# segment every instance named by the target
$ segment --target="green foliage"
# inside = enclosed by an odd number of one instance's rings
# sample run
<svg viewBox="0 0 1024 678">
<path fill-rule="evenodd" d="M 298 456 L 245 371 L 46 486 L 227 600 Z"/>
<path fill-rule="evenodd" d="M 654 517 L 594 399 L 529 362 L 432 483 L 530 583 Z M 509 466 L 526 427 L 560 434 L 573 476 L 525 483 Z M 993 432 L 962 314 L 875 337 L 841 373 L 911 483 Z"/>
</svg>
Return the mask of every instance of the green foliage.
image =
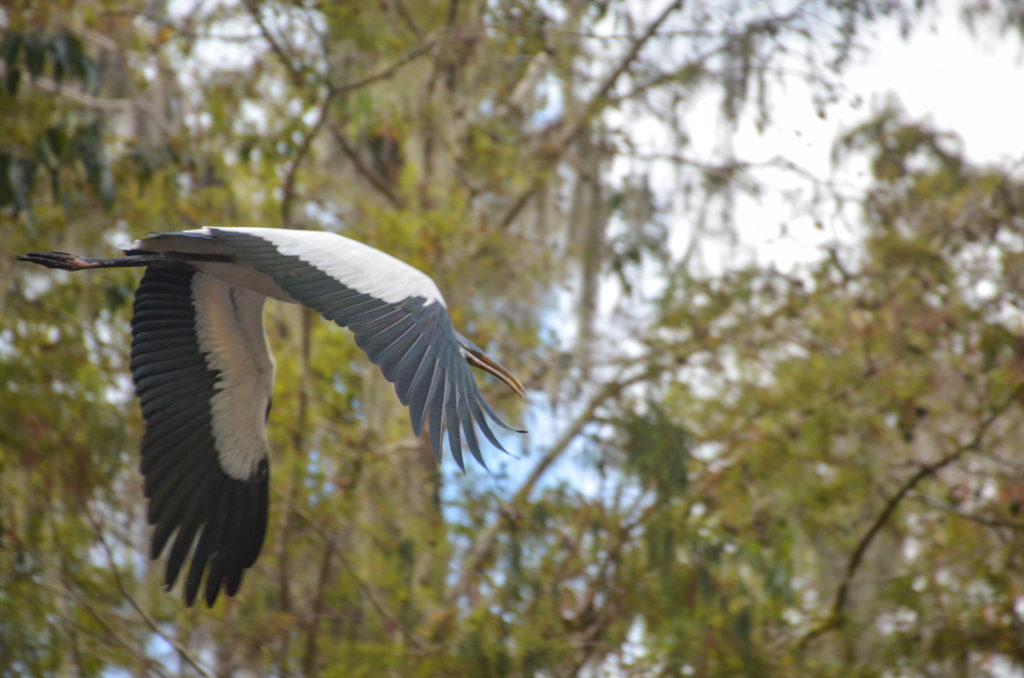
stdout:
<svg viewBox="0 0 1024 678">
<path fill-rule="evenodd" d="M 858 251 L 839 252 L 795 278 L 762 272 L 726 283 L 695 281 L 669 288 L 664 302 L 673 329 L 686 341 L 693 324 L 677 325 L 677 319 L 706 317 L 700 306 L 722 313 L 710 324 L 725 341 L 707 340 L 713 358 L 700 361 L 689 381 L 697 382 L 708 364 L 727 367 L 725 390 L 682 401 L 696 451 L 712 456 L 690 492 L 711 481 L 715 489 L 703 503 L 702 517 L 746 558 L 754 557 L 757 589 L 744 576 L 735 581 L 777 621 L 759 620 L 769 648 L 790 638 L 805 676 L 857 669 L 870 676 L 893 661 L 946 674 L 965 664 L 964 651 L 1016 655 L 1012 629 L 986 630 L 1010 644 L 961 642 L 957 651 L 938 651 L 931 639 L 974 636 L 971 626 L 1014 605 L 994 591 L 1016 591 L 1020 579 L 1002 566 L 1019 537 L 1020 524 L 1008 517 L 1002 494 L 1016 484 L 1015 444 L 1021 425 L 1019 404 L 1024 388 L 1014 317 L 1018 296 L 1000 275 L 1024 244 L 1014 226 L 1024 210 L 1024 187 L 987 169 L 972 168 L 943 147 L 943 136 L 888 113 L 865 127 L 879 134 L 862 145 L 887 162 L 875 164 L 876 182 L 866 199 L 865 239 Z M 729 284 L 731 308 L 714 303 Z M 917 170 L 893 172 L 915 154 Z M 991 208 L 995 186 L 1001 193 L 997 207 Z M 731 570 L 723 563 L 715 569 L 724 578 Z"/>
<path fill-rule="evenodd" d="M 65 28 L 52 35 L 30 31 L 8 31 L 0 42 L 0 64 L 4 71 L 4 91 L 0 98 L 0 109 L 22 124 L 8 126 L 8 135 L 0 144 L 0 211 L 9 210 L 15 218 L 21 213 L 32 223 L 37 174 L 43 170 L 47 175 L 53 201 L 61 201 L 61 186 L 76 174 L 76 165 L 81 164 L 86 185 L 109 207 L 114 201 L 114 189 L 103 148 L 101 124 L 98 118 L 36 99 L 20 92 L 25 75 L 33 84 L 45 81 L 47 89 L 58 89 L 70 84 L 88 95 L 97 91 L 100 76 L 95 61 L 85 53 L 81 39 Z M 12 108 L 25 104 L 38 108 L 36 116 L 13 116 Z"/>
<path fill-rule="evenodd" d="M 773 70 L 785 71 L 795 53 L 824 99 L 861 30 L 890 16 L 912 23 L 918 3 L 812 2 L 787 13 L 760 14 L 754 3 L 667 3 L 663 15 L 637 17 L 637 3 L 202 3 L 188 16 L 168 14 L 163 4 L 90 1 L 7 7 L 0 91 L 0 384 L 0 675 L 508 675 L 781 676 L 982 675 L 1000 661 L 1018 668 L 1023 488 L 1015 452 L 1021 434 L 1024 187 L 1008 170 L 971 166 L 950 136 L 888 109 L 837 141 L 835 160 L 869 157 L 873 180 L 862 200 L 860 235 L 790 275 L 754 266 L 703 276 L 668 252 L 675 226 L 648 173 L 668 156 L 706 234 L 716 204 L 756 181 L 739 163 L 693 166 L 678 103 L 715 87 L 728 119 L 753 106 L 758 124 L 769 125 Z M 265 549 L 236 598 L 190 610 L 161 588 L 162 563 L 151 564 L 136 454 L 141 428 L 127 373 L 128 317 L 137 271 L 71 275 L 15 265 L 12 255 L 43 247 L 103 255 L 145 233 L 205 223 L 340 229 L 428 270 L 445 292 L 456 326 L 524 377 L 532 393 L 527 409 L 481 377 L 488 399 L 513 422 L 531 415 L 532 438 L 504 438 L 516 457 L 488 456 L 492 471 L 439 469 L 388 385 L 344 332 L 299 308 L 270 305 L 266 320 L 278 367 L 270 422 L 272 505 Z M 610 346 L 594 311 L 599 286 L 617 280 L 625 298 L 609 324 L 633 328 L 631 340 Z M 652 161 L 619 121 L 641 110 L 672 133 Z M 585 324 L 575 347 L 559 343 L 567 287 Z"/>
</svg>

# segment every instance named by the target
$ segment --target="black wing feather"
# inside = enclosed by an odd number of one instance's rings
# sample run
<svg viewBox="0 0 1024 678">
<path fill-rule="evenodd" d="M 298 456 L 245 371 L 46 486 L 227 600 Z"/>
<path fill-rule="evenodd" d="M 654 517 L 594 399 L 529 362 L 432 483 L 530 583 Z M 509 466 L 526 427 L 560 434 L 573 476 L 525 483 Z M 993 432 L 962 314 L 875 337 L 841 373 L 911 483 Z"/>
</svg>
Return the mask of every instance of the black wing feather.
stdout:
<svg viewBox="0 0 1024 678">
<path fill-rule="evenodd" d="M 131 367 L 146 426 L 142 444 L 140 468 L 145 477 L 144 492 L 149 499 L 148 520 L 155 526 L 151 554 L 156 559 L 171 542 L 164 582 L 169 589 L 174 584 L 191 549 L 192 557 L 184 592 L 185 602 L 191 606 L 205 572 L 204 599 L 211 606 L 222 588 L 229 596 L 236 592 L 245 569 L 254 563 L 265 535 L 269 473 L 265 459 L 251 478 L 240 480 L 228 476 L 220 466 L 212 428 L 210 400 L 217 391 L 218 372 L 208 366 L 197 340 L 191 283 L 196 272 L 189 268 L 149 267 L 136 294 L 132 324 L 132 352 Z"/>
</svg>

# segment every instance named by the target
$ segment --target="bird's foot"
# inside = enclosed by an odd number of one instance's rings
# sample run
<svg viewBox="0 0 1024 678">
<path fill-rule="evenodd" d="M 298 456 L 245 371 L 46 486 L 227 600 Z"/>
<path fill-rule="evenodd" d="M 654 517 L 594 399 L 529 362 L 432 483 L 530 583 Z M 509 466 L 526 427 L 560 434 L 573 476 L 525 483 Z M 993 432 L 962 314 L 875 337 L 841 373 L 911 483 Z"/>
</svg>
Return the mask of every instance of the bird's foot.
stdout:
<svg viewBox="0 0 1024 678">
<path fill-rule="evenodd" d="M 22 255 L 17 256 L 18 261 L 24 261 L 40 265 L 49 268 L 67 270 L 71 271 L 94 267 L 88 259 L 80 256 L 58 251 L 52 251 L 48 252 L 32 252 Z"/>
</svg>

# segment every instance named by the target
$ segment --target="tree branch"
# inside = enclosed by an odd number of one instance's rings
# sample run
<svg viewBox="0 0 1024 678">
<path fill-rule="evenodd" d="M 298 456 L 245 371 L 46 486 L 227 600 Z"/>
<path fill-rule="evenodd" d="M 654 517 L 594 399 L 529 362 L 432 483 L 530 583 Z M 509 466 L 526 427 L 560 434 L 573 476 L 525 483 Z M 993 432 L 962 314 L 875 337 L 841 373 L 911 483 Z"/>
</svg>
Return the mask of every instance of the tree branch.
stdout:
<svg viewBox="0 0 1024 678">
<path fill-rule="evenodd" d="M 367 76 L 339 85 L 331 85 L 331 91 L 337 94 L 343 94 L 363 87 L 378 81 L 389 78 L 404 66 L 430 50 L 435 45 L 435 40 L 431 38 L 425 41 L 419 46 L 411 50 L 390 65 Z"/>
<path fill-rule="evenodd" d="M 319 632 L 320 621 L 323 616 L 325 604 L 325 591 L 331 572 L 331 560 L 335 550 L 333 542 L 327 542 L 322 555 L 316 584 L 309 607 L 310 613 L 306 630 L 306 642 L 301 661 L 302 675 L 311 676 L 316 674 L 316 664 L 318 652 L 317 636 Z"/>
<path fill-rule="evenodd" d="M 307 155 L 313 141 L 328 119 L 330 106 L 337 97 L 393 76 L 401 68 L 430 50 L 434 44 L 434 39 L 428 39 L 389 65 L 366 76 L 341 84 L 335 84 L 326 79 L 327 92 L 321 104 L 317 120 L 304 136 L 294 157 L 289 165 L 282 188 L 283 192 L 281 212 L 282 227 L 291 227 L 291 215 L 295 192 L 296 173 Z M 303 74 L 290 55 L 271 32 L 264 21 L 258 7 L 252 0 L 246 0 L 245 7 L 257 25 L 261 34 L 295 86 L 306 87 Z M 367 180 L 385 196 L 394 207 L 400 207 L 402 203 L 379 178 L 374 175 L 349 145 L 336 124 L 329 127 L 333 136 L 345 154 Z"/>
<path fill-rule="evenodd" d="M 282 187 L 281 223 L 283 228 L 290 228 L 292 220 L 291 215 L 295 192 L 295 182 L 298 169 L 308 153 L 314 139 L 319 133 L 328 118 L 330 107 L 336 94 L 335 90 L 329 90 L 321 103 L 317 119 L 313 125 L 304 135 L 300 144 L 287 170 Z"/>
<path fill-rule="evenodd" d="M 581 132 L 596 113 L 606 105 L 609 94 L 620 78 L 634 63 L 643 47 L 647 44 L 672 13 L 682 8 L 684 0 L 674 0 L 648 25 L 647 29 L 634 40 L 626 54 L 606 77 L 592 97 L 572 119 L 560 121 L 552 124 L 549 129 L 559 129 L 553 139 L 544 145 L 543 152 L 552 162 L 559 160 L 570 144 Z M 499 230 L 506 230 L 530 200 L 536 195 L 543 183 L 543 178 L 537 177 L 516 196 L 501 218 L 497 220 Z"/>
<path fill-rule="evenodd" d="M 650 366 L 629 378 L 608 382 L 592 397 L 584 409 L 562 433 L 534 467 L 511 498 L 501 505 L 497 519 L 481 532 L 463 560 L 458 581 L 449 589 L 444 602 L 445 607 L 452 607 L 467 590 L 486 559 L 492 554 L 501 532 L 520 515 L 529 497 L 541 479 L 593 419 L 598 409 L 634 384 L 647 380 L 662 370 L 658 365 Z"/>
<path fill-rule="evenodd" d="M 417 648 L 423 650 L 428 649 L 428 644 L 403 624 L 396 614 L 391 611 L 386 604 L 369 585 L 357 572 L 352 564 L 345 555 L 343 550 L 336 546 L 334 538 L 325 531 L 322 527 L 295 504 L 278 494 L 279 498 L 287 504 L 290 511 L 303 520 L 315 534 L 323 540 L 356 583 L 359 588 L 384 619 L 400 632 L 405 639 Z"/>
<path fill-rule="evenodd" d="M 682 8 L 684 0 L 674 0 L 652 21 L 647 28 L 633 43 L 627 53 L 612 72 L 608 74 L 596 93 L 591 98 L 576 117 L 568 124 L 562 124 L 561 133 L 556 136 L 554 146 L 559 153 L 582 131 L 592 116 L 598 112 L 606 102 L 609 94 L 616 84 L 621 76 L 625 74 L 636 60 L 640 52 L 672 13 Z"/>
<path fill-rule="evenodd" d="M 128 591 L 115 561 L 112 550 L 106 540 L 98 520 L 86 502 L 85 507 L 85 514 L 87 519 L 91 524 L 98 540 L 105 554 L 108 568 L 112 575 L 116 587 L 121 595 L 135 611 L 150 630 L 174 648 L 182 659 L 201 675 L 211 678 L 214 674 L 208 669 L 176 639 L 164 633 L 156 622 L 139 604 L 133 595 Z"/>
<path fill-rule="evenodd" d="M 994 423 L 1024 392 L 1024 383 L 1016 388 L 1008 398 L 985 417 L 970 440 L 960 445 L 936 461 L 922 466 L 901 484 L 897 491 L 888 500 L 882 510 L 858 541 L 848 560 L 843 578 L 836 592 L 830 612 L 823 622 L 808 632 L 800 641 L 799 648 L 804 648 L 810 641 L 827 632 L 841 627 L 844 623 L 844 613 L 852 581 L 858 570 L 869 547 L 911 491 L 924 480 L 933 476 L 946 467 L 960 459 L 965 453 L 979 448 L 986 434 Z"/>
<path fill-rule="evenodd" d="M 257 3 L 252 0 L 245 0 L 243 4 L 252 18 L 256 23 L 262 36 L 287 72 L 294 86 L 302 87 L 308 84 L 303 82 L 302 74 L 295 65 L 290 55 L 286 52 L 277 39 L 270 31 L 264 22 Z"/>
<path fill-rule="evenodd" d="M 964 511 L 950 505 L 922 495 L 914 495 L 912 499 L 926 506 L 960 518 L 986 527 L 1010 529 L 1024 532 L 1024 521 L 1007 519 L 994 516 L 986 516 Z"/>
<path fill-rule="evenodd" d="M 307 155 L 312 142 L 328 119 L 330 106 L 337 97 L 393 76 L 397 71 L 429 50 L 435 42 L 431 39 L 412 50 L 388 66 L 364 77 L 338 85 L 327 82 L 327 93 L 322 103 L 317 120 L 304 137 L 287 173 L 283 187 L 282 220 L 284 226 L 289 227 L 291 220 L 291 205 L 295 193 L 294 186 L 296 171 Z M 343 152 L 360 174 L 397 209 L 404 204 L 391 190 L 389 186 L 364 163 L 335 122 L 328 126 L 332 136 Z M 269 33 L 265 31 L 264 36 L 283 65 L 297 85 L 301 84 L 301 74 Z M 265 30 L 261 22 L 261 29 Z"/>
<path fill-rule="evenodd" d="M 152 670 L 158 675 L 170 678 L 169 674 L 158 664 L 151 661 L 149 657 L 140 654 L 135 647 L 121 636 L 110 620 L 109 609 L 100 611 L 83 595 L 69 586 L 63 587 L 63 593 L 71 598 L 85 609 L 107 634 L 132 655 L 140 664 Z M 199 673 L 207 678 L 212 678 L 213 674 L 196 665 L 195 668 Z"/>
<path fill-rule="evenodd" d="M 396 195 L 386 181 L 364 162 L 343 132 L 335 122 L 329 126 L 330 133 L 337 144 L 359 174 L 379 193 L 386 199 L 391 206 L 397 209 L 404 206 L 404 201 Z"/>
</svg>

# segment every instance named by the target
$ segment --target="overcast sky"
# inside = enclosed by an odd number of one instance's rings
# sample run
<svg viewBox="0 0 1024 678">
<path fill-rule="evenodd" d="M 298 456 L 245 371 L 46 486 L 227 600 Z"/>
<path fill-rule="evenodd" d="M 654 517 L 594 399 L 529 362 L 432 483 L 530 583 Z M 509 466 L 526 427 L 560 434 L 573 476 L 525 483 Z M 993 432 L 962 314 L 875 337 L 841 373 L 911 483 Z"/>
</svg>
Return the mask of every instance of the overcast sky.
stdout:
<svg viewBox="0 0 1024 678">
<path fill-rule="evenodd" d="M 956 2 L 945 0 L 937 16 L 918 26 L 907 41 L 900 37 L 896 26 L 887 25 L 866 42 L 868 48 L 843 75 L 844 97 L 821 119 L 799 87 L 792 88 L 792 95 L 776 102 L 774 125 L 762 135 L 747 124 L 733 142 L 739 156 L 767 159 L 781 155 L 822 178 L 833 172 L 829 153 L 837 134 L 862 122 L 882 106 L 887 97 L 895 96 L 912 120 L 925 119 L 937 129 L 957 133 L 970 160 L 980 163 L 997 163 L 1019 167 L 1024 160 L 1024 69 L 1020 40 L 1013 34 L 1000 36 L 983 26 L 973 38 L 957 15 Z M 743 232 L 756 260 L 786 267 L 816 255 L 823 241 L 851 235 L 835 224 L 821 233 L 807 220 L 794 219 L 791 210 L 778 195 L 761 202 L 759 210 L 745 212 Z M 855 183 L 867 181 L 855 168 L 846 169 L 842 179 Z M 778 228 L 763 228 L 785 222 L 789 234 L 780 238 Z"/>
</svg>

